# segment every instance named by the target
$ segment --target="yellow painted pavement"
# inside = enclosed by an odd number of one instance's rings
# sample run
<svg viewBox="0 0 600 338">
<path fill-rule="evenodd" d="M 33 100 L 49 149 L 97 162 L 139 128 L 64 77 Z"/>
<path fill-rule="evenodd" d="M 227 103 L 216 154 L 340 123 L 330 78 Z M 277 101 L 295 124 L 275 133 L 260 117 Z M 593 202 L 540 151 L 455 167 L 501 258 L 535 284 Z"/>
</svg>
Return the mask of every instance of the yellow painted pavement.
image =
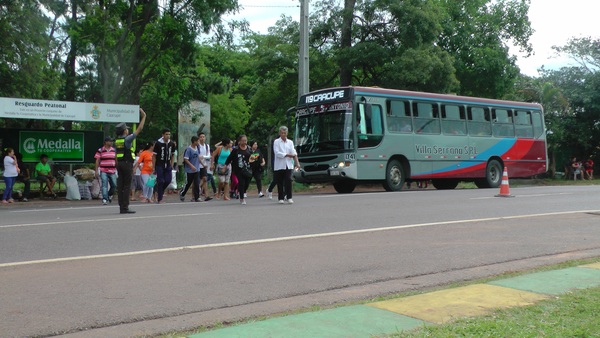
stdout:
<svg viewBox="0 0 600 338">
<path fill-rule="evenodd" d="M 591 264 L 583 265 L 580 267 L 589 268 L 600 269 L 600 262 Z"/>
<path fill-rule="evenodd" d="M 432 292 L 424 294 L 386 301 L 371 303 L 367 305 L 415 318 L 434 323 L 445 323 L 461 317 L 471 317 L 485 314 L 494 309 L 529 305 L 550 297 L 546 295 L 486 284 L 475 284 L 468 286 Z"/>
</svg>

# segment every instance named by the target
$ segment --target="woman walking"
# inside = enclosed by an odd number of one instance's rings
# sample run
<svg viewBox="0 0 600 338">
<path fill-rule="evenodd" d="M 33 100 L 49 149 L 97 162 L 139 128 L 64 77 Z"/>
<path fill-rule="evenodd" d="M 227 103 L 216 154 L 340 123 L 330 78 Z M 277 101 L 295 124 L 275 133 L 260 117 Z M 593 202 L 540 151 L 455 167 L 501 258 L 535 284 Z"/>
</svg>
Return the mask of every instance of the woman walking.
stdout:
<svg viewBox="0 0 600 338">
<path fill-rule="evenodd" d="M 247 137 L 244 135 L 240 135 L 237 141 L 237 146 L 231 153 L 227 159 L 226 164 L 231 166 L 233 173 L 238 177 L 238 193 L 240 201 L 242 205 L 246 205 L 246 191 L 249 186 L 252 175 L 252 171 L 250 165 L 250 156 L 251 154 L 250 149 L 247 144 Z"/>
<path fill-rule="evenodd" d="M 154 141 L 146 144 L 141 152 L 137 161 L 134 166 L 134 170 L 141 166 L 141 178 L 143 183 L 143 187 L 142 191 L 143 197 L 140 202 L 152 203 L 154 186 L 148 186 L 147 183 L 150 177 L 154 170 L 152 158 L 153 160 Z"/>
<path fill-rule="evenodd" d="M 229 138 L 224 138 L 220 143 L 212 154 L 211 167 L 218 176 L 218 191 L 216 197 L 218 200 L 222 195 L 224 200 L 230 200 L 229 196 L 225 195 L 228 190 L 229 181 L 231 176 L 231 165 L 226 164 L 227 159 L 231 153 L 231 149 L 232 143 Z"/>
<path fill-rule="evenodd" d="M 13 203 L 15 201 L 12 197 L 13 188 L 16 181 L 18 175 L 20 171 L 17 164 L 17 160 L 15 156 L 13 148 L 7 148 L 3 163 L 4 163 L 4 174 L 5 188 L 2 201 L 0 202 L 3 204 Z"/>
</svg>

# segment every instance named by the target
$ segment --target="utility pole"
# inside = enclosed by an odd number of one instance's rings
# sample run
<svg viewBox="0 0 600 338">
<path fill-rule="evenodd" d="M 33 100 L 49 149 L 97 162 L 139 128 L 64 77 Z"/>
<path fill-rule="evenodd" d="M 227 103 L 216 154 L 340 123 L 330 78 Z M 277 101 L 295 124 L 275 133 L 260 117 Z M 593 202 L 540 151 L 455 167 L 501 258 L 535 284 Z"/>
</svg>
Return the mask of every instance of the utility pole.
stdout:
<svg viewBox="0 0 600 338">
<path fill-rule="evenodd" d="M 308 27 L 309 23 L 309 0 L 300 0 L 300 27 L 299 70 L 298 93 L 298 98 L 304 94 L 309 93 L 309 62 L 308 45 L 309 31 Z"/>
</svg>

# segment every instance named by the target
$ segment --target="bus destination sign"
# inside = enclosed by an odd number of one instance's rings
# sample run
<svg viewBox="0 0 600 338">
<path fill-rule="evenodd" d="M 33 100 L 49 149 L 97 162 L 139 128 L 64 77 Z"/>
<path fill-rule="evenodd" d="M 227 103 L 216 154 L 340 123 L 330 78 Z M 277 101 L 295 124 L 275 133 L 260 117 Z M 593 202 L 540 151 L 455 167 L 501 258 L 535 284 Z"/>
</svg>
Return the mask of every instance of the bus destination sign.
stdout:
<svg viewBox="0 0 600 338">
<path fill-rule="evenodd" d="M 306 105 L 319 104 L 339 100 L 350 99 L 350 88 L 342 88 L 344 89 L 337 88 L 339 89 L 328 90 L 312 93 L 305 95 L 301 96 L 299 101 L 299 105 Z"/>
</svg>

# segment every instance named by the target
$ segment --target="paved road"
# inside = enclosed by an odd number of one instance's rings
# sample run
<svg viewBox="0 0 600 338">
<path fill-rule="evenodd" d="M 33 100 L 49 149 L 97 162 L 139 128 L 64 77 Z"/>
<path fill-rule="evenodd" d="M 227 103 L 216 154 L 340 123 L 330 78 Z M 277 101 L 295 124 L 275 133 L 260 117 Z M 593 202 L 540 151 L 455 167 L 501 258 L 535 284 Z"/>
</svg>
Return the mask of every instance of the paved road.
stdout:
<svg viewBox="0 0 600 338">
<path fill-rule="evenodd" d="M 514 198 L 495 198 L 492 190 L 417 191 L 339 195 L 321 194 L 295 196 L 295 205 L 279 205 L 266 199 L 250 198 L 248 205 L 219 201 L 205 203 L 175 202 L 162 205 L 135 205 L 136 215 L 119 215 L 117 206 L 103 207 L 91 202 L 69 202 L 0 209 L 0 331 L 9 336 L 41 336 L 71 332 L 72 336 L 125 337 L 189 328 L 199 325 L 274 313 L 304 307 L 365 298 L 532 267 L 576 258 L 600 256 L 600 188 L 595 186 L 511 188 Z"/>
</svg>

